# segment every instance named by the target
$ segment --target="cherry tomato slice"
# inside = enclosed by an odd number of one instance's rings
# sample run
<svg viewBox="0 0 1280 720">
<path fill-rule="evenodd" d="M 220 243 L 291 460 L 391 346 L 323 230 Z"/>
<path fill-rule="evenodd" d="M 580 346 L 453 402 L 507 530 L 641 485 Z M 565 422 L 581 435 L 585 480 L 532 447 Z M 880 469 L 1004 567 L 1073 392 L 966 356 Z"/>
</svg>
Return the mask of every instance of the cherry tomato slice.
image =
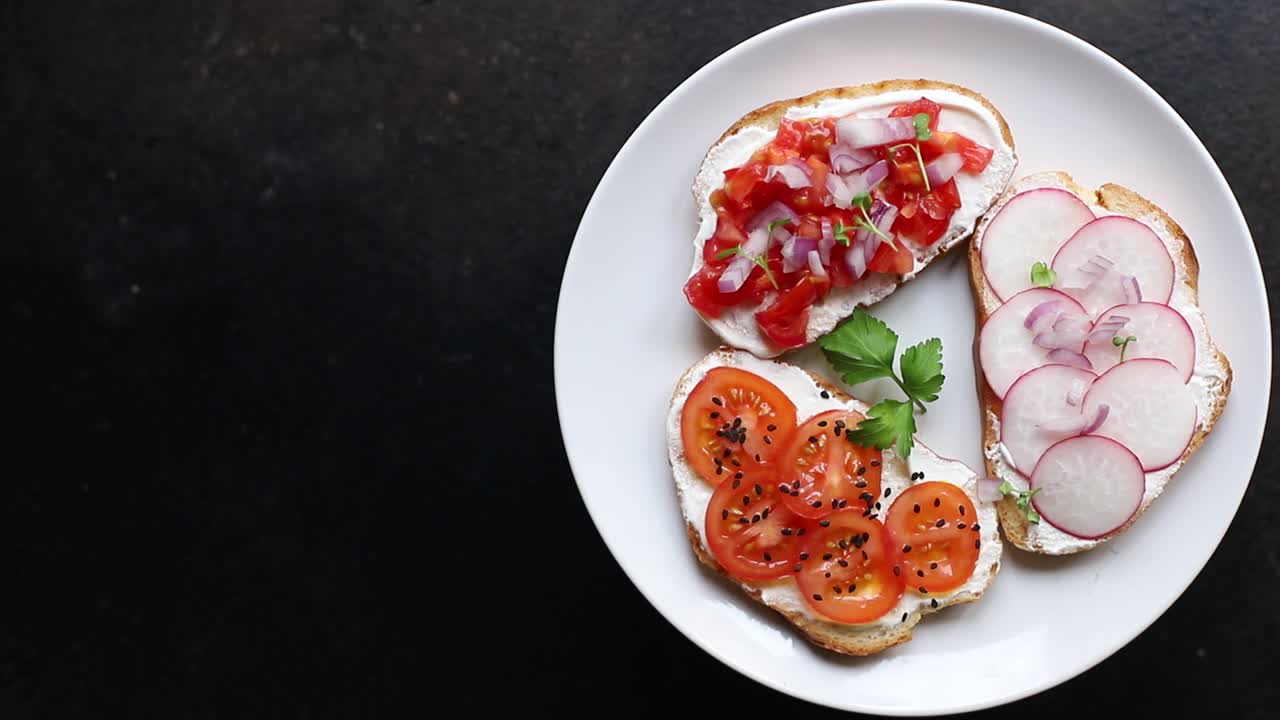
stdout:
<svg viewBox="0 0 1280 720">
<path fill-rule="evenodd" d="M 766 580 L 782 577 L 794 572 L 803 533 L 802 519 L 789 512 L 781 503 L 772 474 L 767 470 L 759 471 L 756 477 L 731 477 L 723 481 L 713 494 L 705 516 L 706 540 L 714 558 L 733 577 L 744 580 Z"/>
<path fill-rule="evenodd" d="M 785 504 L 795 513 L 807 518 L 820 518 L 839 508 L 855 508 L 861 513 L 869 510 L 881 497 L 881 453 L 877 450 L 864 448 L 847 440 L 843 433 L 846 428 L 855 427 L 864 417 L 857 412 L 845 410 L 832 410 L 817 415 L 804 422 L 794 433 L 786 449 L 778 458 L 777 468 L 778 480 Z"/>
<path fill-rule="evenodd" d="M 900 550 L 902 571 L 910 587 L 930 592 L 943 592 L 953 590 L 963 585 L 973 573 L 980 553 L 980 539 L 972 524 L 978 522 L 974 505 L 961 488 L 947 482 L 929 481 L 916 484 L 904 491 L 890 507 L 884 523 L 894 544 Z"/>
<path fill-rule="evenodd" d="M 819 614 L 842 623 L 865 623 L 879 618 L 896 606 L 904 591 L 903 578 L 892 571 L 897 561 L 897 553 L 883 525 L 878 521 L 863 517 L 860 509 L 851 508 L 833 513 L 824 520 L 826 525 L 810 526 L 799 556 L 802 569 L 796 576 L 797 583 L 807 603 Z"/>
<path fill-rule="evenodd" d="M 683 447 L 690 464 L 701 477 L 716 485 L 740 471 L 754 471 L 769 465 L 796 427 L 796 407 L 780 389 L 759 375 L 735 368 L 719 367 L 713 369 L 693 388 L 682 409 L 681 426 Z"/>
</svg>

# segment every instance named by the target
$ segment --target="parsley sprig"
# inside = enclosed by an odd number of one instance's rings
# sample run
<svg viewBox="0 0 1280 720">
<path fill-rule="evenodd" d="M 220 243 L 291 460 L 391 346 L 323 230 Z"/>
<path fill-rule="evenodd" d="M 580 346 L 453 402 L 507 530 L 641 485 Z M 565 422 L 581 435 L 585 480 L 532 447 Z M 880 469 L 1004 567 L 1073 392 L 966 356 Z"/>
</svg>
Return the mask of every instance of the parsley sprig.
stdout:
<svg viewBox="0 0 1280 720">
<path fill-rule="evenodd" d="M 733 255 L 738 255 L 750 259 L 753 263 L 762 268 L 767 278 L 775 289 L 779 289 L 780 287 L 770 269 L 767 260 L 764 256 L 758 256 L 752 255 L 747 252 L 740 246 L 736 246 L 722 251 L 716 255 L 717 259 L 724 259 Z"/>
<path fill-rule="evenodd" d="M 846 431 L 847 438 L 856 444 L 883 450 L 895 444 L 900 455 L 909 457 L 915 431 L 914 409 L 926 412 L 924 403 L 936 400 L 944 382 L 941 339 L 933 338 L 910 347 L 903 352 L 899 362 L 900 374 L 894 372 L 894 361 L 899 337 L 881 321 L 859 307 L 849 319 L 818 341 L 829 362 L 847 384 L 854 385 L 885 377 L 892 379 L 905 394 L 909 400 L 884 399 L 869 408 L 866 417 L 857 426 Z"/>
</svg>

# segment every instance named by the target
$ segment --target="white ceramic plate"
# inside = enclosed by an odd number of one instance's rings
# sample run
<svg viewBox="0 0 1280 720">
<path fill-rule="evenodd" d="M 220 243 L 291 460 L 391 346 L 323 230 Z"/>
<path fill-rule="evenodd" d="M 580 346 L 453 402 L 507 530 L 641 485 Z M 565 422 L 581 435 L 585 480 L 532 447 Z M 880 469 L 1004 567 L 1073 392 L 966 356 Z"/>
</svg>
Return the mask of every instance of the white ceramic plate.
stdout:
<svg viewBox="0 0 1280 720">
<path fill-rule="evenodd" d="M 935 2 L 888 3 L 839 8 L 786 23 L 727 51 L 672 92 L 635 131 L 604 176 L 582 219 L 564 275 L 555 336 L 555 383 L 565 444 L 583 499 L 605 542 L 636 586 L 680 631 L 724 663 L 777 690 L 832 707 L 884 714 L 917 715 L 971 710 L 1014 700 L 1063 682 L 1109 656 L 1153 622 L 1185 589 L 1211 555 L 1235 513 L 1257 458 L 1268 402 L 1271 359 L 1269 313 L 1257 256 L 1239 207 L 1217 166 L 1185 122 L 1145 83 L 1107 55 L 1069 34 L 1022 16 L 977 6 Z M 927 617 L 907 644 L 867 659 L 849 659 L 815 648 L 782 620 L 701 568 L 688 548 L 666 458 L 663 424 L 670 394 L 683 370 L 717 344 L 682 297 L 697 219 L 689 187 L 707 147 L 742 114 L 765 103 L 833 86 L 915 76 L 953 82 L 981 91 L 1003 112 L 1013 131 L 1021 161 L 1017 174 L 1064 168 L 1088 188 L 1111 181 L 1133 188 L 1168 210 L 1192 237 L 1202 266 L 1200 292 L 1212 332 L 1234 365 L 1235 391 L 1212 437 L 1135 527 L 1097 551 L 1063 559 L 1030 556 L 1007 547 L 1002 572 L 983 600 Z M 947 381 L 941 398 L 920 422 L 919 434 L 934 450 L 981 468 L 979 417 L 972 364 L 972 302 L 961 249 L 873 310 L 903 335 L 902 347 L 935 334 L 944 340 Z M 628 408 L 627 433 L 600 417 L 617 411 L 598 402 L 612 393 L 621 393 Z M 820 357 L 808 349 L 786 358 L 831 376 Z"/>
</svg>

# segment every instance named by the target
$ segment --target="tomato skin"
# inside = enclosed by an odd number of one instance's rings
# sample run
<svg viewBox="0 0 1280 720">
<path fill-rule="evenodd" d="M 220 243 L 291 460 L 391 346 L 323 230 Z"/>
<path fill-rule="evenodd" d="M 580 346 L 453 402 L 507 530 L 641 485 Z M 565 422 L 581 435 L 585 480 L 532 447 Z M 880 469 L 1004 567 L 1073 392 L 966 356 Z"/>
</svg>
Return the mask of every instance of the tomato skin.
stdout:
<svg viewBox="0 0 1280 720">
<path fill-rule="evenodd" d="M 827 527 L 810 525 L 806 541 L 801 548 L 802 570 L 796 576 L 797 585 L 809 606 L 825 617 L 838 622 L 856 624 L 876 620 L 895 607 L 904 592 L 903 578 L 893 572 L 898 555 L 883 525 L 876 520 L 862 517 L 862 509 L 850 508 L 836 512 L 826 517 Z"/>
<path fill-rule="evenodd" d="M 793 573 L 803 540 L 804 524 L 780 503 L 773 476 L 767 472 L 753 477 L 730 477 L 722 481 L 713 494 L 704 519 L 706 543 L 712 555 L 726 572 L 739 580 L 756 581 L 774 579 Z"/>
<path fill-rule="evenodd" d="M 896 274 L 904 274 L 910 272 L 914 266 L 914 255 L 900 237 L 896 242 L 896 249 L 888 243 L 882 242 L 871 260 L 867 265 L 868 272 L 878 272 Z M 897 224 L 895 220 L 895 229 Z"/>
<path fill-rule="evenodd" d="M 980 539 L 970 524 L 978 522 L 975 506 L 962 489 L 950 483 L 935 481 L 919 482 L 904 491 L 890 507 L 885 519 L 885 526 L 894 545 L 900 549 L 900 562 L 903 573 L 912 587 L 928 592 L 946 592 L 962 586 L 973 574 L 980 552 Z"/>
<path fill-rule="evenodd" d="M 690 392 L 681 411 L 682 445 L 690 465 L 705 480 L 715 485 L 739 471 L 754 471 L 771 466 L 778 451 L 796 427 L 796 407 L 779 388 L 760 376 L 737 368 L 717 367 L 709 371 Z"/>
<path fill-rule="evenodd" d="M 825 291 L 823 279 L 814 278 L 810 275 L 806 275 L 790 288 L 781 292 L 771 305 L 756 312 L 755 317 L 758 325 L 767 338 L 779 348 L 800 347 L 806 344 L 809 309 Z"/>
<path fill-rule="evenodd" d="M 881 495 L 881 452 L 852 444 L 842 435 L 845 429 L 855 427 L 864 418 L 861 414 L 848 410 L 833 410 L 818 414 L 805 421 L 795 430 L 785 448 L 777 457 L 776 470 L 783 501 L 797 515 L 813 519 L 821 518 L 844 506 L 853 507 L 865 512 Z"/>
<path fill-rule="evenodd" d="M 922 113 L 929 115 L 929 128 L 933 131 L 937 130 L 941 109 L 941 105 L 922 96 L 917 100 L 895 108 L 889 113 L 889 117 L 913 117 L 917 114 Z"/>
<path fill-rule="evenodd" d="M 742 167 L 725 171 L 725 183 L 724 190 L 728 198 L 736 203 L 743 203 L 756 185 L 762 182 L 767 170 L 763 162 L 752 162 Z"/>
<path fill-rule="evenodd" d="M 722 266 L 727 265 L 731 258 L 721 258 L 720 255 L 726 250 L 743 245 L 747 240 L 747 235 L 733 220 L 727 210 L 717 210 L 717 221 L 716 230 L 703 246 L 703 260 L 705 264 Z"/>
</svg>

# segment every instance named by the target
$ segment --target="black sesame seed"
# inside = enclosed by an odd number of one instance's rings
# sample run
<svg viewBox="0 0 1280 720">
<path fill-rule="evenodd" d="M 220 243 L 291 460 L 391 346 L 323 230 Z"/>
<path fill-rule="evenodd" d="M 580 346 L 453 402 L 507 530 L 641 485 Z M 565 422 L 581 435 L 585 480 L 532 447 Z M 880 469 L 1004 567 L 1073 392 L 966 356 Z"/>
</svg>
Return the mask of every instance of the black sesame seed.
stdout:
<svg viewBox="0 0 1280 720">
<path fill-rule="evenodd" d="M 832 559 L 833 555 L 830 553 L 825 553 L 822 557 L 823 561 L 828 561 Z"/>
<path fill-rule="evenodd" d="M 815 601 L 822 601 L 822 596 L 816 593 L 812 595 L 812 596 Z"/>
<path fill-rule="evenodd" d="M 731 485 L 731 489 L 737 489 L 741 484 L 741 478 L 739 477 L 740 473 L 735 476 Z"/>
<path fill-rule="evenodd" d="M 882 461 L 873 459 L 870 463 L 869 463 L 871 467 L 877 467 L 881 466 L 881 462 Z"/>
<path fill-rule="evenodd" d="M 974 523 L 971 527 L 972 531 L 977 531 L 980 529 L 980 525 L 978 523 Z"/>
<path fill-rule="evenodd" d="M 893 569 L 894 575 L 896 576 L 900 576 L 901 572 L 900 566 L 895 565 Z"/>
<path fill-rule="evenodd" d="M 903 546 L 902 552 L 905 553 L 909 553 L 911 550 L 911 546 L 908 544 Z"/>
<path fill-rule="evenodd" d="M 864 542 L 861 535 L 855 535 L 852 539 L 854 546 L 858 548 L 861 548 Z"/>
<path fill-rule="evenodd" d="M 860 476 L 865 475 L 865 474 L 867 470 L 865 466 L 860 465 L 855 473 Z"/>
<path fill-rule="evenodd" d="M 918 513 L 922 510 L 921 509 L 918 503 L 913 506 L 913 511 L 914 513 Z"/>
<path fill-rule="evenodd" d="M 757 523 L 761 520 L 761 516 L 759 514 L 755 514 L 751 519 L 752 524 L 753 523 Z"/>
<path fill-rule="evenodd" d="M 761 460 L 759 453 L 754 454 L 754 458 L 758 464 Z"/>
<path fill-rule="evenodd" d="M 723 406 L 723 404 L 720 398 L 718 397 L 713 397 L 712 400 L 713 403 L 719 406 Z"/>
<path fill-rule="evenodd" d="M 721 514 L 722 520 L 727 519 L 729 512 L 727 509 L 723 509 Z"/>
<path fill-rule="evenodd" d="M 945 526 L 946 522 L 944 518 L 939 518 L 937 522 L 935 523 L 935 527 L 941 528 Z"/>
<path fill-rule="evenodd" d="M 828 422 L 824 420 L 817 422 L 817 426 L 822 427 L 826 427 L 828 424 Z"/>
<path fill-rule="evenodd" d="M 769 424 L 766 429 L 770 432 L 773 432 L 777 430 L 777 426 L 773 424 Z"/>
<path fill-rule="evenodd" d="M 717 466 L 715 470 L 715 474 L 717 475 L 721 475 L 722 474 L 724 470 L 722 466 Z"/>
<path fill-rule="evenodd" d="M 867 552 L 865 549 L 861 551 L 862 557 L 864 561 L 868 561 L 869 557 Z"/>
<path fill-rule="evenodd" d="M 923 594 L 927 594 L 928 592 L 927 588 L 923 587 L 925 586 L 920 586 L 919 591 Z"/>
<path fill-rule="evenodd" d="M 808 442 L 812 444 L 816 444 L 818 442 L 818 438 L 815 436 L 809 436 L 808 438 Z"/>
<path fill-rule="evenodd" d="M 744 517 L 740 517 L 739 519 L 739 523 L 742 524 L 749 524 L 750 522 L 749 518 Z"/>
<path fill-rule="evenodd" d="M 829 399 L 830 397 L 830 393 L 825 390 L 823 390 L 820 394 L 823 399 Z"/>
<path fill-rule="evenodd" d="M 935 508 L 940 507 L 940 498 L 935 498 L 933 504 Z"/>
<path fill-rule="evenodd" d="M 964 522 L 960 522 L 957 524 L 957 528 L 962 530 L 966 528 L 966 524 Z"/>
<path fill-rule="evenodd" d="M 779 489 L 782 493 L 786 494 L 790 494 L 791 489 L 789 485 L 785 483 L 779 485 Z"/>
<path fill-rule="evenodd" d="M 882 509 L 881 503 L 878 500 L 874 505 L 875 509 L 878 510 Z"/>
<path fill-rule="evenodd" d="M 932 599 L 931 600 L 931 607 L 936 609 L 938 607 L 938 603 L 936 599 L 936 598 Z"/>
<path fill-rule="evenodd" d="M 756 495 L 761 495 L 763 492 L 763 486 L 758 483 L 754 485 L 754 491 Z"/>
<path fill-rule="evenodd" d="M 763 552 L 763 557 L 766 562 L 771 562 L 772 560 L 771 554 L 767 552 Z"/>
<path fill-rule="evenodd" d="M 837 561 L 840 566 L 843 567 L 848 567 L 848 561 L 842 558 Z"/>
<path fill-rule="evenodd" d="M 713 461 L 716 466 L 720 466 L 723 464 L 721 459 L 718 457 L 713 457 Z"/>
<path fill-rule="evenodd" d="M 732 450 L 728 448 L 726 448 L 723 453 L 723 457 L 728 457 L 732 454 Z"/>
<path fill-rule="evenodd" d="M 713 419 L 719 418 L 720 413 L 718 411 L 715 411 L 711 412 L 710 417 Z"/>
<path fill-rule="evenodd" d="M 902 622 L 906 622 L 908 615 L 909 614 L 904 612 L 902 616 Z"/>
<path fill-rule="evenodd" d="M 960 505 L 958 508 L 960 515 L 963 516 L 966 514 L 966 509 L 964 505 Z"/>
<path fill-rule="evenodd" d="M 793 572 L 798 573 L 802 571 L 803 567 L 801 564 L 796 564 L 793 568 Z"/>
<path fill-rule="evenodd" d="M 769 515 L 770 511 L 769 508 L 765 508 L 761 513 L 762 519 L 767 519 Z"/>
<path fill-rule="evenodd" d="M 975 548 L 980 548 L 980 540 L 975 540 L 974 545 Z"/>
<path fill-rule="evenodd" d="M 856 592 L 856 586 L 854 583 L 850 583 L 848 590 L 849 593 L 853 593 Z"/>
<path fill-rule="evenodd" d="M 809 559 L 810 555 L 806 552 L 802 552 L 799 556 L 799 559 L 803 561 Z"/>
<path fill-rule="evenodd" d="M 825 572 L 824 574 L 825 578 L 829 578 L 828 579 L 831 577 L 831 573 L 829 572 Z"/>
<path fill-rule="evenodd" d="M 842 550 L 847 548 L 847 541 L 843 539 L 838 540 L 838 545 Z"/>
<path fill-rule="evenodd" d="M 930 565 L 930 569 L 932 569 L 936 570 L 938 566 L 936 562 L 932 562 Z"/>
<path fill-rule="evenodd" d="M 802 536 L 806 533 L 806 529 L 802 527 L 797 530 L 796 533 L 797 536 Z"/>
<path fill-rule="evenodd" d="M 916 573 L 918 577 L 924 577 L 924 573 L 923 570 L 922 570 L 917 569 Z"/>
<path fill-rule="evenodd" d="M 785 536 L 789 536 L 792 534 L 792 530 L 789 528 L 782 528 L 781 533 Z"/>
<path fill-rule="evenodd" d="M 843 591 L 839 585 L 833 585 L 833 590 L 837 595 L 842 594 Z"/>
<path fill-rule="evenodd" d="M 741 418 L 742 417 L 735 417 L 734 421 L 733 422 L 732 427 L 736 428 L 740 427 L 742 423 Z"/>
<path fill-rule="evenodd" d="M 818 500 L 819 501 L 814 501 L 811 503 L 813 508 L 821 508 L 823 504 L 822 501 Z"/>
<path fill-rule="evenodd" d="M 870 538 L 870 533 L 865 531 L 862 535 L 862 539 L 864 543 L 867 542 Z"/>
<path fill-rule="evenodd" d="M 765 436 L 764 439 L 765 444 L 772 444 L 772 440 L 769 436 Z"/>
<path fill-rule="evenodd" d="M 793 488 L 790 494 L 791 496 L 796 497 L 800 494 L 799 488 L 798 487 L 794 488 Z"/>
<path fill-rule="evenodd" d="M 859 499 L 869 503 L 874 500 L 874 496 L 868 492 L 864 492 L 859 495 Z"/>
<path fill-rule="evenodd" d="M 745 507 L 746 506 L 750 504 L 750 497 L 744 495 L 742 499 L 742 503 Z"/>
<path fill-rule="evenodd" d="M 829 520 L 824 519 L 819 522 L 820 526 L 821 526 L 825 528 L 830 526 L 830 524 Z"/>
<path fill-rule="evenodd" d="M 892 492 L 892 488 L 888 487 L 886 487 L 884 491 L 884 497 L 887 497 L 886 498 L 890 496 Z"/>
<path fill-rule="evenodd" d="M 736 458 L 732 458 L 730 461 L 733 466 L 737 467 L 741 467 L 741 465 L 740 461 Z"/>
<path fill-rule="evenodd" d="M 867 481 L 860 479 L 854 482 L 856 487 L 860 489 L 867 487 Z"/>
</svg>

